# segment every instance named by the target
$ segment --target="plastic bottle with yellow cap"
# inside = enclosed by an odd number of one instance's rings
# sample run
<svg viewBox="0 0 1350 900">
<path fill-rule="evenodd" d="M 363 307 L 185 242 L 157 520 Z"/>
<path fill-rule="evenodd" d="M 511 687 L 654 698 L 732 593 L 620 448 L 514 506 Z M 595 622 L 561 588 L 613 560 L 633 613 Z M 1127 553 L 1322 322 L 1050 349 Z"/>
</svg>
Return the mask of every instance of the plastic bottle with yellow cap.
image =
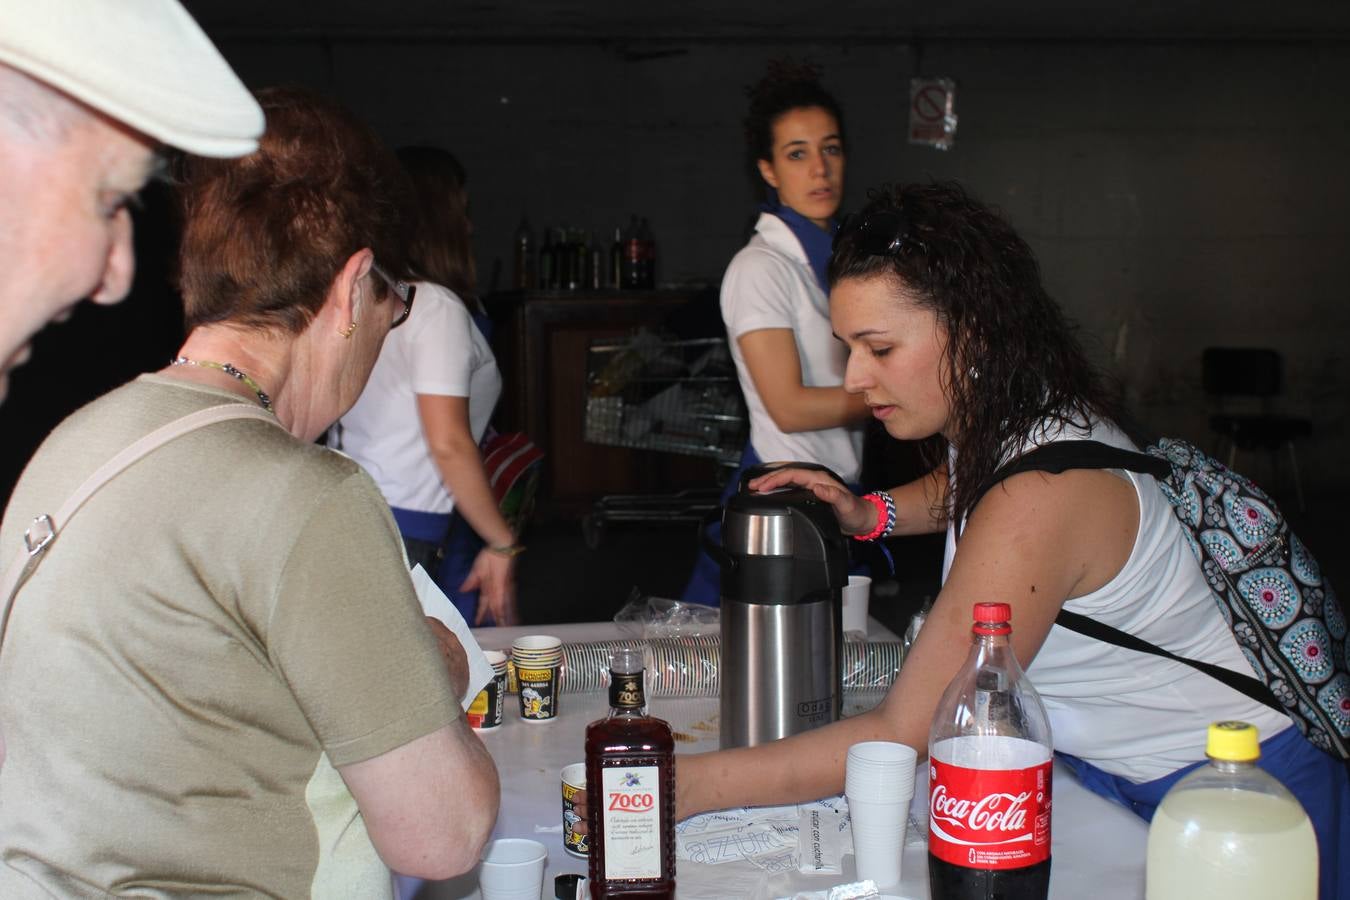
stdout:
<svg viewBox="0 0 1350 900">
<path fill-rule="evenodd" d="M 1217 722 L 1209 726 L 1206 752 L 1210 762 L 1179 780 L 1165 795 L 1149 827 L 1145 900 L 1318 900 L 1318 849 L 1310 820 L 1299 802 L 1279 781 L 1256 765 L 1260 752 L 1256 727 L 1244 722 Z"/>
</svg>

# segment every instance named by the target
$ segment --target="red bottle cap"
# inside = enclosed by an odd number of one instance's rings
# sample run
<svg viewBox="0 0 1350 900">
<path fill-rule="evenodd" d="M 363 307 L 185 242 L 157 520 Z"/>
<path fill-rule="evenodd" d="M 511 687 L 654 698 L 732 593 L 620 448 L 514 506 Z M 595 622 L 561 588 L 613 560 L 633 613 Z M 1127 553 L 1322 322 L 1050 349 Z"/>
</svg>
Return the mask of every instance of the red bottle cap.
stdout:
<svg viewBox="0 0 1350 900">
<path fill-rule="evenodd" d="M 1011 632 L 1009 624 L 1011 617 L 1011 609 L 1009 604 L 986 602 L 975 604 L 973 613 L 975 623 L 974 630 L 980 634 L 1006 634 Z"/>
</svg>

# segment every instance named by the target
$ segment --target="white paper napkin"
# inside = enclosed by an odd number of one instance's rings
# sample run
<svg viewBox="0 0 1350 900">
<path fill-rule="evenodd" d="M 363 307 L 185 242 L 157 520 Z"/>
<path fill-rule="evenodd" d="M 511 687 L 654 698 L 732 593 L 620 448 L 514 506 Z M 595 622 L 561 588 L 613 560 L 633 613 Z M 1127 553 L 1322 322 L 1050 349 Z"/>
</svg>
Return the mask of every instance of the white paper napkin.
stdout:
<svg viewBox="0 0 1350 900">
<path fill-rule="evenodd" d="M 468 686 L 461 702 L 466 711 L 474 699 L 493 677 L 493 670 L 479 645 L 472 635 L 469 626 L 454 605 L 419 563 L 413 567 L 410 574 L 424 614 L 438 620 L 454 633 L 463 647 L 467 658 L 469 671 Z"/>
</svg>

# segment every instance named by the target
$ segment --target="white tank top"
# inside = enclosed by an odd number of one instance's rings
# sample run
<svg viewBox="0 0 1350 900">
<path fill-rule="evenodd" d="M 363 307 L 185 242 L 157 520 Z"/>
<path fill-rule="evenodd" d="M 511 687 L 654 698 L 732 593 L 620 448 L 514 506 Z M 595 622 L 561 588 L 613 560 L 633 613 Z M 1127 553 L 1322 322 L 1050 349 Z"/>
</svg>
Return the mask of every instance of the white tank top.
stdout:
<svg viewBox="0 0 1350 900">
<path fill-rule="evenodd" d="M 1027 671 L 1050 714 L 1055 749 L 1077 756 L 1106 771 L 1137 783 L 1150 781 L 1203 758 L 1207 725 L 1220 719 L 1239 719 L 1256 725 L 1263 741 L 1293 725 L 1288 717 L 1183 664 L 1105 643 L 1054 625 Z M 1139 504 L 1139 529 L 1128 560 L 1115 577 L 1097 591 L 1065 602 L 1065 608 L 1139 637 L 1179 655 L 1219 665 L 1249 675 L 1253 673 L 1227 625 L 1168 502 L 1151 476 L 1109 469 L 1133 484 Z M 1125 449 L 1138 449 L 1116 426 L 1099 422 L 1089 433 L 1073 428 L 1035 437 L 1036 445 L 1062 440 L 1090 439 Z M 944 583 L 955 553 L 955 531 L 949 524 L 943 572 Z"/>
</svg>

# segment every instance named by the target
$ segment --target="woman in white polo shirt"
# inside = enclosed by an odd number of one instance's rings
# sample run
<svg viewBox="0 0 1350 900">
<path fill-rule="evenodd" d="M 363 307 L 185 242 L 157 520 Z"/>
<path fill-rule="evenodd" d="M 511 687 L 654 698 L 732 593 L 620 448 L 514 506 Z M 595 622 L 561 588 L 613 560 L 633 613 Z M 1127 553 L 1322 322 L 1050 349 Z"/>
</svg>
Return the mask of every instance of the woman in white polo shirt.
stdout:
<svg viewBox="0 0 1350 900">
<path fill-rule="evenodd" d="M 408 147 L 397 152 L 416 188 L 415 232 L 409 256 L 422 281 L 417 284 L 417 307 L 406 326 L 387 338 L 368 384 L 356 404 L 334 427 L 329 441 L 360 462 L 374 478 L 392 509 L 412 562 L 422 564 L 470 622 L 508 625 L 516 622 L 514 562 L 521 550 L 491 491 L 479 446 L 501 392 L 501 377 L 485 333 L 486 321 L 474 297 L 474 268 L 470 249 L 464 169 L 449 152 L 431 147 Z"/>
<path fill-rule="evenodd" d="M 721 283 L 721 309 L 750 420 L 750 439 L 742 459 L 741 470 L 762 461 L 794 460 L 824 464 L 851 484 L 859 478 L 866 407 L 857 395 L 850 395 L 841 387 L 848 352 L 833 336 L 829 320 L 826 273 L 844 183 L 845 139 L 842 112 L 836 99 L 821 86 L 816 66 L 773 60 L 761 80 L 747 91 L 751 102 L 745 122 L 748 157 L 769 193 L 749 242 L 732 260 Z M 689 602 L 718 603 L 718 571 L 711 559 L 701 554 L 682 597 Z M 739 480 L 739 471 L 728 482 L 728 494 Z"/>
</svg>

